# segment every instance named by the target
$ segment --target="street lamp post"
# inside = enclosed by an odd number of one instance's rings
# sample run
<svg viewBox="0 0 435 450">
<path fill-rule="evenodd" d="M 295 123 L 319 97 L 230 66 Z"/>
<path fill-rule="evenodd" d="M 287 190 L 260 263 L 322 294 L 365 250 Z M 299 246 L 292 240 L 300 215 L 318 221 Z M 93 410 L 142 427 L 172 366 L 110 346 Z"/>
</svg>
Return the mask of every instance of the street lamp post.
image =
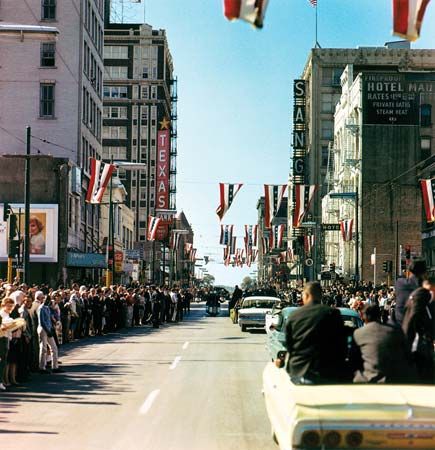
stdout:
<svg viewBox="0 0 435 450">
<path fill-rule="evenodd" d="M 114 228 L 113 193 L 113 173 L 110 179 L 109 194 L 109 222 L 108 245 L 109 250 L 108 253 L 108 267 L 106 273 L 106 287 L 110 287 L 113 282 L 114 274 L 115 259 L 114 236 Z M 143 163 L 134 163 L 122 161 L 113 161 L 113 155 L 111 159 L 111 164 L 115 165 L 117 169 L 118 168 L 122 168 L 125 170 L 133 171 L 134 170 L 140 171 L 141 170 L 146 170 L 147 165 Z"/>
</svg>

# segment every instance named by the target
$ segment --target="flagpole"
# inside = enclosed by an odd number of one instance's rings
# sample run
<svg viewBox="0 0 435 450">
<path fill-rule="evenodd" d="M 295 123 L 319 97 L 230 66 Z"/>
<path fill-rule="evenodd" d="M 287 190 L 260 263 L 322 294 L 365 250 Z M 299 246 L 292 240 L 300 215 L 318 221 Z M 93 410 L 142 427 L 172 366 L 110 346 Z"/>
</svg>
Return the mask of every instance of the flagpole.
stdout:
<svg viewBox="0 0 435 450">
<path fill-rule="evenodd" d="M 318 4 L 317 0 L 314 7 L 315 9 L 315 48 L 320 48 L 320 46 L 318 42 Z"/>
<path fill-rule="evenodd" d="M 109 288 L 113 281 L 114 256 L 114 241 L 113 236 L 114 232 L 113 225 L 113 203 L 112 199 L 113 179 L 113 173 L 110 178 L 109 197 L 109 215 L 108 246 L 108 265 L 106 275 L 106 287 Z M 111 160 L 111 164 L 113 164 L 113 154 Z"/>
</svg>

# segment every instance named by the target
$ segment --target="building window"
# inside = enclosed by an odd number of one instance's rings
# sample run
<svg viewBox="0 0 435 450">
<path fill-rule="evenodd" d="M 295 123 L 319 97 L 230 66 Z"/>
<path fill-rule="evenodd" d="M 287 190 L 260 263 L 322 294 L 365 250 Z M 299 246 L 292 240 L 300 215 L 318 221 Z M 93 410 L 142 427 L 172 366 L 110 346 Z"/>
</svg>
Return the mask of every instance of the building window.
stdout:
<svg viewBox="0 0 435 450">
<path fill-rule="evenodd" d="M 141 89 L 141 98 L 145 100 L 148 100 L 149 96 L 149 91 L 148 86 L 142 86 Z"/>
<path fill-rule="evenodd" d="M 332 71 L 332 85 L 335 86 L 341 86 L 341 76 L 343 72 L 343 69 L 341 68 L 333 68 Z"/>
<path fill-rule="evenodd" d="M 333 125 L 334 125 L 333 121 L 325 120 L 323 120 L 321 126 L 321 139 L 326 140 L 332 140 L 333 136 Z"/>
<path fill-rule="evenodd" d="M 329 155 L 329 151 L 328 146 L 322 146 L 321 163 L 322 167 L 324 167 L 326 168 L 328 164 Z"/>
<path fill-rule="evenodd" d="M 112 156 L 115 160 L 119 159 L 123 159 L 123 160 L 127 159 L 127 148 L 124 146 L 104 146 L 102 155 L 103 159 L 108 160 L 112 158 Z"/>
<path fill-rule="evenodd" d="M 49 118 L 54 118 L 55 112 L 55 85 L 51 83 L 40 83 L 40 117 Z"/>
<path fill-rule="evenodd" d="M 143 67 L 142 74 L 142 78 L 144 79 L 148 79 L 149 77 L 149 72 L 148 65 L 144 65 Z"/>
<path fill-rule="evenodd" d="M 420 125 L 423 127 L 428 127 L 432 126 L 431 117 L 432 106 L 429 104 L 422 104 L 420 108 Z"/>
<path fill-rule="evenodd" d="M 322 97 L 321 108 L 321 112 L 324 113 L 331 113 L 333 110 L 333 94 L 329 93 L 323 93 L 321 99 Z"/>
<path fill-rule="evenodd" d="M 106 119 L 127 119 L 127 107 L 116 107 L 104 106 L 104 110 L 103 111 L 105 120 Z"/>
<path fill-rule="evenodd" d="M 157 86 L 151 86 L 151 99 L 157 99 Z"/>
<path fill-rule="evenodd" d="M 55 20 L 56 18 L 56 0 L 42 0 L 41 5 L 41 19 L 44 20 Z"/>
<path fill-rule="evenodd" d="M 425 160 L 429 158 L 431 155 L 431 137 L 429 136 L 424 136 L 426 137 L 421 137 L 421 160 Z"/>
<path fill-rule="evenodd" d="M 128 90 L 126 86 L 122 86 L 118 87 L 114 86 L 105 86 L 104 88 L 104 92 L 103 94 L 105 98 L 114 98 L 112 99 L 127 98 L 128 96 Z"/>
<path fill-rule="evenodd" d="M 128 46 L 105 46 L 104 49 L 104 58 L 107 59 L 128 59 Z"/>
<path fill-rule="evenodd" d="M 117 126 L 112 127 L 108 126 L 104 126 L 103 129 L 103 138 L 110 139 L 126 139 L 127 137 L 127 128 L 125 127 L 115 127 Z"/>
<path fill-rule="evenodd" d="M 41 59 L 40 63 L 41 67 L 54 67 L 55 65 L 55 43 L 41 43 L 41 47 L 40 52 Z"/>
<path fill-rule="evenodd" d="M 107 68 L 106 66 L 107 73 L 111 79 L 127 79 L 128 77 L 128 67 L 124 66 L 108 66 Z"/>
</svg>

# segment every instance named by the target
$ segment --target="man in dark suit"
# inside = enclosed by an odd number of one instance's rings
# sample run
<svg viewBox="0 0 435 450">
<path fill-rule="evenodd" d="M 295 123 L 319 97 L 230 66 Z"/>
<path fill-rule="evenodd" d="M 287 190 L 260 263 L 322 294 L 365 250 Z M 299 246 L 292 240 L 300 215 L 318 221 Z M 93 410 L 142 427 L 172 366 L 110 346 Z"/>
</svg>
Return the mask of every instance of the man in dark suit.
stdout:
<svg viewBox="0 0 435 450">
<path fill-rule="evenodd" d="M 286 325 L 286 345 L 289 355 L 288 370 L 293 382 L 305 384 L 318 383 L 331 383 L 338 382 L 345 377 L 345 361 L 347 345 L 346 333 L 341 315 L 339 310 L 322 304 L 322 289 L 319 283 L 313 282 L 306 284 L 302 294 L 303 306 L 290 315 Z"/>
<path fill-rule="evenodd" d="M 374 304 L 366 304 L 363 310 L 363 317 L 366 325 L 354 331 L 354 340 L 361 357 L 360 369 L 355 372 L 354 382 L 363 383 L 407 383 L 412 382 L 415 375 L 412 366 L 411 357 L 404 333 L 400 328 L 386 324 L 380 323 L 381 319 L 381 311 L 378 305 Z"/>
<path fill-rule="evenodd" d="M 399 326 L 401 326 L 403 321 L 407 302 L 411 293 L 422 285 L 422 282 L 427 270 L 426 264 L 424 260 L 415 260 L 410 265 L 409 270 L 412 275 L 408 278 L 401 277 L 397 279 L 395 287 L 396 295 L 396 306 L 394 312 L 393 322 Z"/>
</svg>

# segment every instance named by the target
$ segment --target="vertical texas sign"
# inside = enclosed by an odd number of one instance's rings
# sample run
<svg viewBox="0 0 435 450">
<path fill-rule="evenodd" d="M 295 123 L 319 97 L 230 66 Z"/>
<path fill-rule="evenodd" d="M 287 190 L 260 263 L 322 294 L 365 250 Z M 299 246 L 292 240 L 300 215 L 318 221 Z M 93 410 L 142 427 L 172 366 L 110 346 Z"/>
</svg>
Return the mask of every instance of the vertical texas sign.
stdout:
<svg viewBox="0 0 435 450">
<path fill-rule="evenodd" d="M 160 123 L 160 129 L 157 134 L 157 157 L 156 166 L 157 170 L 156 177 L 156 203 L 155 205 L 157 217 L 159 210 L 167 210 L 169 207 L 169 188 L 170 166 L 170 123 L 165 116 Z M 157 230 L 157 240 L 164 240 L 168 234 L 168 223 L 162 223 Z"/>
</svg>

